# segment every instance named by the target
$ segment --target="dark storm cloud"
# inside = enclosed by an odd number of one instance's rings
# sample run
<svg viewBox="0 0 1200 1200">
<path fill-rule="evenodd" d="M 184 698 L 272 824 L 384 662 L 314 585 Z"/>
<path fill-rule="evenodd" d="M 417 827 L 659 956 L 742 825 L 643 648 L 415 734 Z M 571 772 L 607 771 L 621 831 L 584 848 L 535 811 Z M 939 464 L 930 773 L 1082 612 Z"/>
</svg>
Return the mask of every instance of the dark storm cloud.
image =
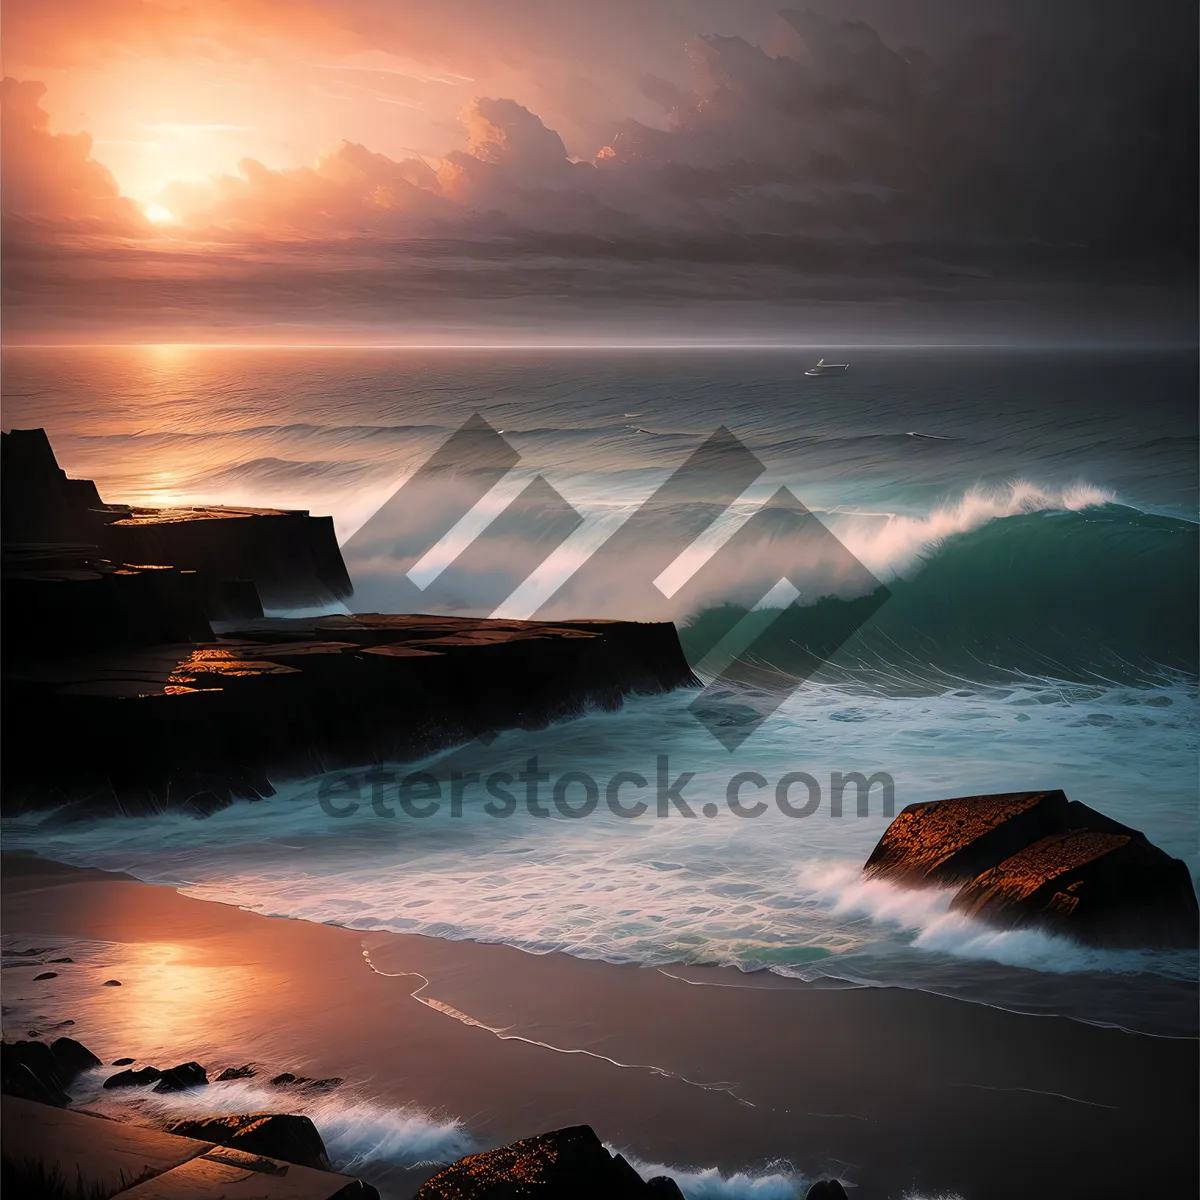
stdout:
<svg viewBox="0 0 1200 1200">
<path fill-rule="evenodd" d="M 1196 150 L 1195 13 L 1191 5 L 1149 0 L 1135 8 L 1105 0 L 1084 6 L 1003 0 L 954 5 L 926 0 L 848 0 L 778 13 L 771 4 L 637 5 L 618 0 L 572 25 L 569 5 L 514 4 L 510 10 L 446 0 L 447 23 L 424 22 L 435 6 L 412 5 L 410 29 L 421 52 L 452 64 L 522 51 L 547 109 L 506 96 L 478 97 L 464 114 L 464 146 L 434 163 L 394 159 L 348 142 L 308 168 L 278 171 L 251 160 L 210 186 L 178 188 L 168 200 L 185 222 L 175 249 L 60 252 L 32 245 L 21 226 L 4 286 L 30 313 L 82 311 L 101 293 L 145 315 L 178 307 L 177 279 L 189 279 L 186 318 L 275 312 L 304 324 L 334 313 L 348 321 L 407 316 L 455 297 L 484 302 L 520 297 L 619 305 L 623 298 L 791 302 L 906 299 L 973 289 L 978 279 L 1027 288 L 1053 281 L 1137 283 L 1190 277 L 1195 264 Z M 367 43 L 384 44 L 396 34 L 386 5 L 348 4 L 342 8 L 308 5 Z M 70 156 L 104 206 L 114 204 L 81 142 Z M 555 123 L 574 91 L 587 99 L 570 110 L 571 137 Z M 29 190 L 6 169 L 5 206 Z"/>
</svg>

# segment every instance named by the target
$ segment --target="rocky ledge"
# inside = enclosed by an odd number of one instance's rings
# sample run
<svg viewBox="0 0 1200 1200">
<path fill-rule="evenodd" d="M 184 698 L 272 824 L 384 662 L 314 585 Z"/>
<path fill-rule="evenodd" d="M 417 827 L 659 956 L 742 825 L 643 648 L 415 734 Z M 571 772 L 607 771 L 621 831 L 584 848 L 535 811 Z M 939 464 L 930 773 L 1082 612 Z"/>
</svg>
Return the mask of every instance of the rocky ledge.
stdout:
<svg viewBox="0 0 1200 1200">
<path fill-rule="evenodd" d="M 1163 946 L 1196 947 L 1200 934 L 1196 893 L 1186 864 L 1153 845 L 1140 831 L 1124 825 L 1077 801 L 1069 801 L 1061 789 L 965 797 L 908 805 L 894 820 L 864 865 L 864 874 L 910 887 L 957 887 L 950 908 L 999 928 L 1041 927 L 1092 945 L 1111 947 Z"/>
<path fill-rule="evenodd" d="M 547 623 L 371 615 L 263 622 L 210 642 L 143 647 L 74 657 L 9 663 L 5 681 L 7 749 L 4 814 L 54 806 L 63 819 L 98 811 L 144 813 L 176 808 L 204 816 L 239 798 L 254 800 L 273 792 L 273 782 L 390 761 L 399 763 L 508 728 L 537 728 L 591 709 L 617 709 L 628 694 L 658 692 L 695 683 L 673 625 L 598 621 Z M 48 731 L 61 733 L 53 756 L 43 753 Z"/>
<path fill-rule="evenodd" d="M 9 586 L 19 571 L 6 568 L 5 604 L 10 602 L 9 592 L 25 603 L 35 594 L 57 608 L 86 606 L 91 590 L 79 586 L 96 581 L 77 572 L 104 573 L 104 568 L 138 571 L 167 567 L 200 577 L 194 583 L 212 619 L 261 615 L 261 604 L 277 608 L 317 606 L 350 597 L 352 585 L 336 541 L 332 519 L 303 511 L 201 505 L 175 508 L 151 508 L 105 503 L 92 480 L 69 479 L 59 466 L 44 429 L 30 429 L 0 434 L 0 477 L 3 481 L 3 541 L 10 554 L 19 547 L 49 552 L 71 549 L 89 559 L 87 565 L 47 566 L 21 573 L 20 591 Z"/>
<path fill-rule="evenodd" d="M 329 520 L 298 512 L 219 508 L 137 509 L 102 502 L 93 482 L 66 478 L 42 429 L 3 434 L 3 513 L 4 689 L 7 758 L 2 815 L 53 807 L 64 820 L 96 811 L 138 814 L 174 808 L 205 816 L 235 800 L 270 796 L 280 780 L 407 760 L 506 729 L 539 727 L 593 708 L 613 709 L 628 695 L 696 685 L 673 625 L 601 621 L 530 622 L 377 614 L 303 619 L 265 620 L 262 606 L 305 607 L 349 596 L 352 588 Z"/>
</svg>

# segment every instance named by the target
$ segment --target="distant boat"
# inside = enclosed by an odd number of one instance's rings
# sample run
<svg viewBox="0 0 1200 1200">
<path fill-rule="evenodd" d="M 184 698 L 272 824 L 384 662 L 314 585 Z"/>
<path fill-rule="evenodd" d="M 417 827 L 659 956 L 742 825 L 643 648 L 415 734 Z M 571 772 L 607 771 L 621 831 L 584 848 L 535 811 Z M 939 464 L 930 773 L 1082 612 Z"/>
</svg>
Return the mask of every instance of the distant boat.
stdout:
<svg viewBox="0 0 1200 1200">
<path fill-rule="evenodd" d="M 828 363 L 822 358 L 815 366 L 805 371 L 805 376 L 819 376 L 829 374 L 843 373 L 849 369 L 849 363 Z"/>
</svg>

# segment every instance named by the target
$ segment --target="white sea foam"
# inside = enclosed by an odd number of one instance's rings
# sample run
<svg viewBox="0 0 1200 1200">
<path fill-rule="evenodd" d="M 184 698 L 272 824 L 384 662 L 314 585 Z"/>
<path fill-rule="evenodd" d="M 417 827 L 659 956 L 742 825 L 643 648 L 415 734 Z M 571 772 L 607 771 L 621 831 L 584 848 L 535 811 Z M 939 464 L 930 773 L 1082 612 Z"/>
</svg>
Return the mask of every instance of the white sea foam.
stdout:
<svg viewBox="0 0 1200 1200">
<path fill-rule="evenodd" d="M 335 1169 L 347 1173 L 377 1173 L 381 1168 L 442 1166 L 487 1148 L 468 1133 L 460 1120 L 438 1118 L 412 1105 L 388 1107 L 346 1093 L 342 1088 L 335 1092 L 316 1092 L 302 1088 L 272 1089 L 253 1081 L 214 1082 L 202 1090 L 157 1094 L 148 1087 L 105 1092 L 100 1086 L 109 1069 L 91 1071 L 76 1090 L 76 1105 L 115 1118 L 162 1125 L 192 1117 L 281 1110 L 309 1116 L 319 1130 Z M 687 1200 L 792 1200 L 802 1190 L 803 1180 L 790 1169 L 773 1164 L 760 1172 L 743 1171 L 725 1175 L 715 1167 L 685 1167 L 648 1164 L 626 1154 L 631 1164 L 645 1179 L 664 1174 L 676 1179 Z"/>
<path fill-rule="evenodd" d="M 343 1088 L 331 1093 L 302 1088 L 274 1089 L 253 1081 L 215 1082 L 200 1090 L 158 1094 L 147 1088 L 99 1091 L 99 1083 L 109 1070 L 93 1072 L 95 1091 L 81 1089 L 76 1096 L 76 1105 L 117 1118 L 135 1116 L 140 1121 L 161 1125 L 191 1117 L 283 1110 L 310 1117 L 321 1134 L 335 1169 L 351 1173 L 377 1165 L 411 1167 L 452 1162 L 481 1148 L 457 1119 L 441 1119 L 411 1104 L 389 1107 L 349 1094 Z"/>
<path fill-rule="evenodd" d="M 803 1194 L 805 1180 L 786 1164 L 772 1164 L 760 1172 L 738 1172 L 724 1174 L 714 1167 L 702 1168 L 682 1167 L 647 1163 L 625 1154 L 630 1163 L 645 1180 L 665 1174 L 676 1181 L 687 1200 L 793 1200 Z M 615 1153 L 618 1148 L 608 1147 Z"/>
<path fill-rule="evenodd" d="M 1136 950 L 1108 950 L 1085 946 L 1067 937 L 1032 929 L 997 930 L 949 909 L 955 888 L 914 889 L 901 887 L 883 880 L 864 877 L 857 863 L 811 865 L 800 872 L 802 885 L 827 901 L 836 913 L 864 915 L 875 923 L 916 933 L 910 945 L 923 950 L 941 952 L 963 958 L 992 961 L 1002 965 L 1064 974 L 1082 971 L 1138 971 L 1151 969 L 1156 957 L 1152 952 Z"/>
<path fill-rule="evenodd" d="M 835 526 L 840 539 L 868 569 L 883 579 L 894 573 L 903 575 L 918 567 L 928 551 L 949 537 L 978 529 L 992 521 L 1029 513 L 1055 511 L 1078 511 L 1116 501 L 1116 494 L 1108 489 L 1084 483 L 1061 489 L 1045 488 L 1026 480 L 1015 480 L 1000 488 L 971 488 L 955 501 L 938 506 L 924 516 L 893 514 L 884 522 L 862 519 L 863 515 L 853 514 Z"/>
</svg>

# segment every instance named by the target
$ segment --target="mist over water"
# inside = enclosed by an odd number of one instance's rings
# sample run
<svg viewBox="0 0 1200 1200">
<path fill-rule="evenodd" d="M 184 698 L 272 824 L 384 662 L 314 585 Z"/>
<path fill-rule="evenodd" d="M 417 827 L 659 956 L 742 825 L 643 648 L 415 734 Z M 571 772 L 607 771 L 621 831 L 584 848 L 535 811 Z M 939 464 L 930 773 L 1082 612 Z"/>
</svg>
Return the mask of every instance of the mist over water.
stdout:
<svg viewBox="0 0 1200 1200">
<path fill-rule="evenodd" d="M 850 788 L 842 817 L 830 814 L 832 773 L 888 774 L 896 806 L 954 795 L 1055 787 L 1134 826 L 1197 873 L 1195 365 L 1191 356 L 1151 353 L 854 352 L 846 377 L 805 379 L 809 356 L 790 353 L 518 353 L 193 350 L 169 348 L 5 353 L 8 426 L 46 425 L 67 473 L 96 478 L 104 499 L 154 505 L 199 501 L 296 507 L 331 513 L 345 542 L 464 420 L 478 411 L 521 456 L 521 463 L 481 506 L 465 546 L 539 474 L 582 516 L 577 529 L 530 579 L 504 575 L 520 546 L 496 540 L 474 574 L 455 573 L 452 540 L 426 558 L 420 507 L 406 515 L 408 542 L 377 546 L 356 565 L 354 611 L 423 610 L 410 596 L 438 597 L 437 611 L 543 613 L 565 581 L 716 427 L 728 426 L 766 468 L 654 591 L 641 566 L 658 552 L 647 542 L 588 611 L 550 609 L 552 615 L 674 618 L 688 647 L 729 607 L 749 609 L 777 578 L 761 546 L 734 561 L 719 551 L 781 485 L 789 488 L 891 593 L 872 620 L 733 754 L 687 712 L 694 693 L 644 698 L 543 731 L 512 731 L 403 769 L 516 776 L 533 756 L 551 777 L 583 770 L 601 783 L 626 770 L 653 782 L 663 754 L 697 816 L 624 820 L 601 807 L 587 819 L 488 816 L 482 786 L 465 791 L 461 816 L 385 817 L 372 810 L 367 784 L 354 814 L 334 820 L 319 805 L 320 780 L 285 785 L 271 801 L 236 805 L 202 822 L 174 815 L 68 826 L 14 822 L 5 836 L 64 860 L 109 867 L 272 914 L 640 963 L 715 962 L 786 975 L 922 988 L 1032 1012 L 1057 1012 L 1155 1033 L 1195 1032 L 1195 956 L 1180 952 L 1098 952 L 1038 933 L 996 933 L 948 913 L 948 897 L 862 883 L 857 870 L 888 822 L 878 787 L 860 817 Z M 813 564 L 771 653 L 785 669 L 794 643 L 858 597 Z M 801 770 L 820 781 L 822 800 L 811 817 L 788 817 L 771 801 L 776 780 Z M 728 811 L 726 786 L 738 771 L 763 775 L 768 811 L 750 820 Z M 408 573 L 422 564 L 425 593 Z"/>
</svg>

